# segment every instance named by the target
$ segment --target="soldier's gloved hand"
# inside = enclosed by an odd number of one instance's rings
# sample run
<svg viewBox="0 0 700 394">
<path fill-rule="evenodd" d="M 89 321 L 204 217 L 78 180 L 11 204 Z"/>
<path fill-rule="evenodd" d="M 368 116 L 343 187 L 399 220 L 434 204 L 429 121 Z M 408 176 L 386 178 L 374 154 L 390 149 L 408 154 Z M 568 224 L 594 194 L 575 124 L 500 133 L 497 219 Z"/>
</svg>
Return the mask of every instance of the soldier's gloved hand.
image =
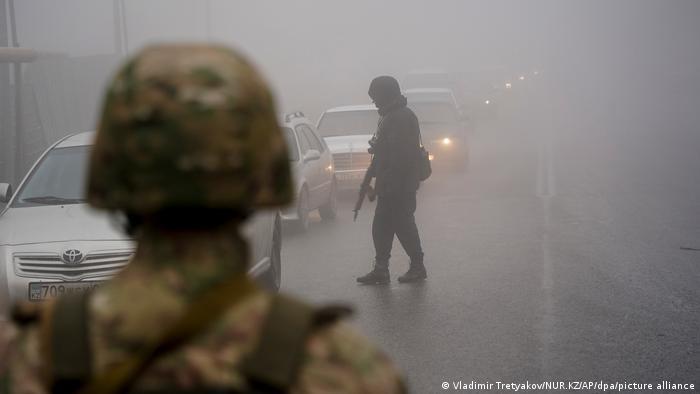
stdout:
<svg viewBox="0 0 700 394">
<path fill-rule="evenodd" d="M 367 151 L 368 151 L 369 154 L 374 154 L 374 148 L 377 142 L 377 138 L 375 134 L 368 142 L 368 143 L 370 146 Z"/>
</svg>

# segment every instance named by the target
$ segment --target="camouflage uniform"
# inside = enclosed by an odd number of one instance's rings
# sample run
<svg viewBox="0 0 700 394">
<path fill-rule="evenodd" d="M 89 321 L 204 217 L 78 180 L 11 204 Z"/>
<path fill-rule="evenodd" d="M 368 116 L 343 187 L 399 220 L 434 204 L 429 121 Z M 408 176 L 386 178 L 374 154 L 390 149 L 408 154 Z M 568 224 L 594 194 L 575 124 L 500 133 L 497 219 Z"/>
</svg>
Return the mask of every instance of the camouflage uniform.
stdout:
<svg viewBox="0 0 700 394">
<path fill-rule="evenodd" d="M 285 144 L 276 121 L 271 94 L 253 68 L 237 54 L 225 48 L 200 45 L 171 45 L 148 48 L 119 71 L 108 92 L 90 168 L 88 198 L 93 207 L 148 216 L 166 207 L 203 207 L 244 212 L 263 206 L 280 206 L 291 201 L 291 182 Z M 92 370 L 100 374 L 121 362 L 134 350 L 159 338 L 165 327 L 173 324 L 197 295 L 228 277 L 245 272 L 248 259 L 247 245 L 240 232 L 241 219 L 233 220 L 216 229 L 168 229 L 147 225 L 137 234 L 138 248 L 132 262 L 112 281 L 97 289 L 88 300 L 90 343 L 93 350 Z M 236 368 L 259 340 L 261 327 L 269 311 L 272 295 L 258 291 L 230 308 L 212 325 L 178 349 L 157 359 L 135 384 L 135 389 L 188 389 L 210 387 L 246 389 L 246 380 Z M 312 332 L 305 345 L 305 355 L 293 393 L 398 393 L 404 390 L 393 364 L 362 336 L 341 321 Z M 45 393 L 46 358 L 41 345 L 40 325 L 30 324 L 20 328 L 11 325 L 0 331 L 0 392 Z"/>
</svg>

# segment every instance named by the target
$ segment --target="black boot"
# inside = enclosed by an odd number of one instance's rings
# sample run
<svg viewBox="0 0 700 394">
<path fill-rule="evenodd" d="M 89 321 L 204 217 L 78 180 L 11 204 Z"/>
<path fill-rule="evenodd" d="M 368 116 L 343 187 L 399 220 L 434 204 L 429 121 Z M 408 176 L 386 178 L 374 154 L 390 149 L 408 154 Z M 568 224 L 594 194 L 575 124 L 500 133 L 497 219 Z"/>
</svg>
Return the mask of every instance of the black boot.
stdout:
<svg viewBox="0 0 700 394">
<path fill-rule="evenodd" d="M 406 283 L 420 281 L 427 279 L 427 274 L 422 257 L 418 259 L 412 259 L 411 261 L 409 270 L 405 274 L 400 276 L 397 280 L 401 283 Z"/>
<path fill-rule="evenodd" d="M 386 284 L 390 283 L 390 277 L 388 267 L 388 262 L 375 262 L 373 270 L 367 274 L 363 276 L 357 278 L 357 282 L 362 284 L 371 285 L 377 285 Z"/>
</svg>

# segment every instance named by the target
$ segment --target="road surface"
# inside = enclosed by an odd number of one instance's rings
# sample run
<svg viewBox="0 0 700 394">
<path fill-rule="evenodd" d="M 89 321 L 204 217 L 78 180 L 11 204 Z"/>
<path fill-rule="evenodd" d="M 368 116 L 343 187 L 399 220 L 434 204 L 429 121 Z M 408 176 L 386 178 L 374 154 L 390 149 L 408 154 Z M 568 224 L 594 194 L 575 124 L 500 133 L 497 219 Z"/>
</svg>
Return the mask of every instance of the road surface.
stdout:
<svg viewBox="0 0 700 394">
<path fill-rule="evenodd" d="M 698 140 L 679 131 L 669 136 L 649 130 L 614 129 L 616 122 L 590 120 L 570 102 L 533 87 L 499 108 L 501 117 L 481 126 L 471 138 L 471 164 L 464 174 L 434 174 L 419 191 L 419 207 L 416 215 L 424 246 L 429 279 L 422 284 L 398 284 L 395 278 L 407 269 L 408 259 L 396 241 L 391 264 L 392 284 L 387 286 L 358 286 L 354 278 L 368 271 L 373 257 L 370 228 L 374 204 L 367 204 L 356 223 L 352 223 L 352 198 L 341 201 L 339 217 L 332 223 L 314 222 L 307 234 L 286 234 L 283 249 L 283 289 L 315 302 L 346 301 L 358 308 L 354 322 L 394 358 L 406 376 L 413 393 L 445 392 L 441 382 L 523 382 L 584 380 L 649 383 L 672 382 L 700 384 L 700 250 L 700 225 L 700 160 L 697 155 Z"/>
</svg>

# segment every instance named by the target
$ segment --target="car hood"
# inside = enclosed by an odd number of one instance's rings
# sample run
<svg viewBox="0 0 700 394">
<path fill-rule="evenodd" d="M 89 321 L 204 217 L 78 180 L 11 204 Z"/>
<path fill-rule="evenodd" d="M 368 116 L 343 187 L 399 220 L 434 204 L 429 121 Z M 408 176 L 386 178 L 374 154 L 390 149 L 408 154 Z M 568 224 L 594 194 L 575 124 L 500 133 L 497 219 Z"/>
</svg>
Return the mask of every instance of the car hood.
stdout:
<svg viewBox="0 0 700 394">
<path fill-rule="evenodd" d="M 107 215 L 94 210 L 85 204 L 64 205 L 12 208 L 7 209 L 0 218 L 0 245 L 18 245 L 32 243 L 59 242 L 81 240 L 130 240 L 118 227 L 115 222 Z"/>
<path fill-rule="evenodd" d="M 369 147 L 368 141 L 372 138 L 371 134 L 361 135 L 354 135 L 342 136 L 326 137 L 325 141 L 332 153 L 364 152 L 366 152 Z"/>
</svg>

